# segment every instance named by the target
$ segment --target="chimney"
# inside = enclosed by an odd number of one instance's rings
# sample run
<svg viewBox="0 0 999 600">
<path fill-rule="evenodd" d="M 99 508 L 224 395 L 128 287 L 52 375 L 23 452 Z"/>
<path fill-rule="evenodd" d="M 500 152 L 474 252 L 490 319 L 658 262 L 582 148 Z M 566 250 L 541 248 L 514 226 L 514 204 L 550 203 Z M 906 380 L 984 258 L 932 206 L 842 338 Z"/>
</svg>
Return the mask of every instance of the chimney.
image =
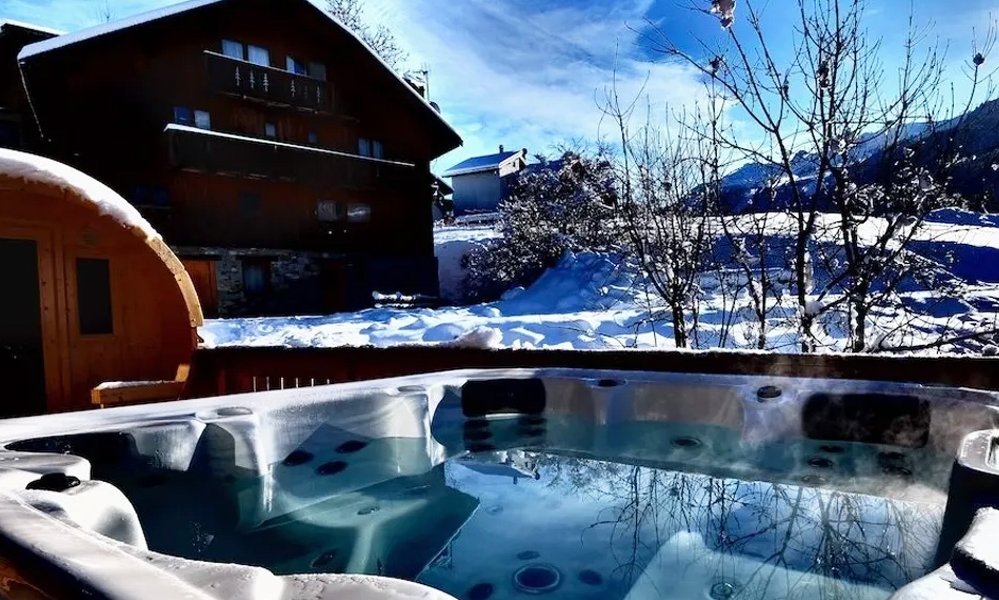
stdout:
<svg viewBox="0 0 999 600">
<path fill-rule="evenodd" d="M 505 150 L 503 145 L 499 145 L 499 153 L 503 153 Z"/>
</svg>

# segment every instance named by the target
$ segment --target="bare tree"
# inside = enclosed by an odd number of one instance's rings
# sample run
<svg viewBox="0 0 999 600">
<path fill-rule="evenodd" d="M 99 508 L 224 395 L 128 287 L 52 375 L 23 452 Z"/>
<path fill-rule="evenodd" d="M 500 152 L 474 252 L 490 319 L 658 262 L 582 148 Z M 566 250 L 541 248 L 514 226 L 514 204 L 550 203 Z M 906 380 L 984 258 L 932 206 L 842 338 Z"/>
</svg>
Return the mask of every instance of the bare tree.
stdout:
<svg viewBox="0 0 999 600">
<path fill-rule="evenodd" d="M 383 25 L 374 26 L 369 23 L 364 12 L 363 0 L 326 0 L 326 11 L 353 32 L 373 50 L 391 67 L 398 70 L 408 57 L 407 53 L 400 47 L 393 32 Z"/>
<path fill-rule="evenodd" d="M 101 0 L 95 8 L 95 18 L 101 23 L 107 23 L 113 21 L 115 18 L 115 14 L 112 8 L 110 0 Z"/>
<path fill-rule="evenodd" d="M 678 135 L 669 127 L 660 128 L 652 122 L 651 111 L 634 137 L 623 136 L 627 140 L 621 152 L 630 159 L 628 166 L 618 170 L 628 191 L 620 212 L 631 248 L 652 290 L 664 301 L 669 313 L 675 345 L 679 348 L 688 347 L 697 328 L 701 290 L 700 281 L 711 259 L 714 235 L 711 230 L 715 187 L 709 184 L 713 173 L 699 157 L 702 153 L 697 140 Z M 619 128 L 624 126 L 622 119 L 617 119 Z"/>
<path fill-rule="evenodd" d="M 918 238 L 929 212 L 961 201 L 947 189 L 948 172 L 960 158 L 959 144 L 921 146 L 912 140 L 936 139 L 933 134 L 948 128 L 948 140 L 958 139 L 961 122 L 943 119 L 943 56 L 910 16 L 901 65 L 889 70 L 880 60 L 882 42 L 863 28 L 866 0 L 798 0 L 790 59 L 779 60 L 753 1 L 745 0 L 735 13 L 735 3 L 713 2 L 703 11 L 719 19 L 724 31 L 722 44 L 702 43 L 703 52 L 692 54 L 661 33 L 650 41 L 655 49 L 700 71 L 719 101 L 728 103 L 753 126 L 754 135 L 740 137 L 720 127 L 711 130 L 712 141 L 745 160 L 768 166 L 775 173 L 781 201 L 773 203 L 789 215 L 789 229 L 768 232 L 790 234 L 794 246 L 789 255 L 801 351 L 814 351 L 825 343 L 816 327 L 828 315 L 846 318 L 846 350 L 863 351 L 871 348 L 872 309 L 890 303 L 899 309 L 902 283 L 932 273 L 934 266 L 911 251 L 909 243 Z M 974 53 L 970 66 L 971 89 L 964 105 L 965 111 L 979 92 L 985 59 L 993 37 Z M 885 85 L 888 72 L 898 75 L 891 85 Z M 757 283 L 766 278 L 762 270 L 755 268 Z M 952 113 L 962 108 L 951 102 Z"/>
</svg>

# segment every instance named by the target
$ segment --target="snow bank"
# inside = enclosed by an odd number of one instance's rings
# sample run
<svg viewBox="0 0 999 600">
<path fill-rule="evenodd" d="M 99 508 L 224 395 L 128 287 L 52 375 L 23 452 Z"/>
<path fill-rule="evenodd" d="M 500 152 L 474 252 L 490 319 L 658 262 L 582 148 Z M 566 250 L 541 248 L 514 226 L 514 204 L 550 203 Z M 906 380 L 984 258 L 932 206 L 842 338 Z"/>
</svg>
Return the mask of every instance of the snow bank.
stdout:
<svg viewBox="0 0 999 600">
<path fill-rule="evenodd" d="M 209 321 L 200 333 L 208 346 L 254 346 L 325 347 L 352 346 L 437 345 L 480 347 L 571 349 L 673 348 L 673 325 L 661 300 L 646 290 L 647 283 L 634 266 L 614 256 L 584 253 L 568 255 L 529 287 L 509 290 L 499 301 L 472 306 L 408 310 L 381 308 L 354 313 L 317 317 Z M 944 298 L 914 282 L 903 291 L 912 336 L 907 345 L 935 341 L 942 331 L 960 327 L 962 331 L 990 331 L 999 326 L 999 227 L 953 223 L 976 218 L 963 213 L 943 214 L 921 231 L 913 250 L 949 266 L 965 283 L 960 298 Z M 709 273 L 702 277 L 696 347 L 739 349 L 755 347 L 758 336 L 754 314 L 745 289 L 736 300 L 722 296 L 717 274 Z M 800 346 L 795 325 L 800 312 L 795 298 L 785 297 L 770 311 L 767 322 L 767 348 L 793 352 Z M 835 298 L 809 298 L 804 311 L 823 321 L 816 332 L 830 349 L 843 348 L 848 332 L 834 319 L 823 319 L 822 315 Z M 457 227 L 437 230 L 438 256 L 445 257 L 450 243 L 461 249 L 496 237 L 490 228 Z M 788 215 L 771 215 L 768 222 L 775 236 L 784 234 L 791 225 Z M 876 307 L 874 318 L 889 325 L 902 317 L 895 307 Z M 871 219 L 862 235 L 876 236 L 878 219 Z M 834 229 L 832 216 L 827 216 L 820 227 Z M 461 252 L 455 250 L 451 260 L 456 263 Z"/>
<path fill-rule="evenodd" d="M 74 194 L 93 204 L 98 212 L 113 219 L 124 227 L 140 229 L 148 238 L 160 239 L 159 235 L 137 210 L 116 192 L 102 183 L 70 166 L 45 158 L 34 155 L 0 148 L 0 178 L 24 182 L 25 184 L 38 183 L 54 187 L 68 194 Z"/>
<path fill-rule="evenodd" d="M 658 339 L 672 335 L 664 325 L 648 322 L 647 312 L 638 306 L 633 283 L 634 273 L 610 257 L 586 253 L 578 255 L 567 255 L 558 266 L 542 276 L 536 284 L 518 294 L 508 295 L 506 300 L 473 306 L 443 308 L 438 310 L 377 308 L 359 312 L 317 317 L 218 320 L 209 322 L 199 331 L 207 347 L 238 346 L 331 347 L 346 346 L 439 345 L 482 348 L 486 347 L 590 349 L 633 347 L 654 347 Z"/>
<path fill-rule="evenodd" d="M 506 314 L 534 314 L 567 313 L 592 310 L 607 310 L 631 300 L 634 289 L 635 274 L 633 268 L 616 257 L 590 253 L 574 254 L 568 253 L 557 266 L 545 272 L 533 285 L 519 293 L 506 295 L 502 303 Z"/>
</svg>

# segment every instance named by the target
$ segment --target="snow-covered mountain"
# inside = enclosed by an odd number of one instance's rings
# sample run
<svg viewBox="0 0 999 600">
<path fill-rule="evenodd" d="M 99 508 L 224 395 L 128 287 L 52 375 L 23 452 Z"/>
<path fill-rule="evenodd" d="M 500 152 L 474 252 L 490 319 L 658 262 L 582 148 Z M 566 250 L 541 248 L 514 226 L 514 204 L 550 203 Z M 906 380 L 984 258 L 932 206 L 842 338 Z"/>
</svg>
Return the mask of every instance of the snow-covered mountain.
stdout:
<svg viewBox="0 0 999 600">
<path fill-rule="evenodd" d="M 903 125 L 900 132 L 896 132 L 897 128 L 864 134 L 859 139 L 857 143 L 850 152 L 851 160 L 857 163 L 862 162 L 882 152 L 887 144 L 893 143 L 897 134 L 899 141 L 904 143 L 913 141 L 925 134 L 931 127 L 926 122 Z M 752 189 L 772 186 L 783 175 L 783 168 L 777 165 L 760 163 L 750 163 L 742 166 L 722 179 L 722 189 L 745 188 Z M 818 166 L 818 154 L 799 151 L 791 158 L 791 169 L 797 178 L 815 177 Z"/>
<path fill-rule="evenodd" d="M 850 152 L 852 163 L 858 165 L 856 175 L 862 179 L 879 165 L 886 149 L 895 146 L 896 139 L 904 145 L 922 144 L 927 151 L 923 155 L 931 156 L 955 145 L 963 158 L 954 175 L 954 189 L 972 198 L 999 198 L 999 98 L 985 103 L 964 115 L 940 123 L 916 122 L 862 135 Z M 789 195 L 782 167 L 773 164 L 749 163 L 740 167 L 722 179 L 723 200 L 728 209 L 733 211 L 778 209 Z M 813 186 L 818 164 L 817 155 L 799 151 L 792 159 L 792 170 L 801 186 Z M 999 209 L 998 203 L 990 207 L 994 210 Z"/>
</svg>

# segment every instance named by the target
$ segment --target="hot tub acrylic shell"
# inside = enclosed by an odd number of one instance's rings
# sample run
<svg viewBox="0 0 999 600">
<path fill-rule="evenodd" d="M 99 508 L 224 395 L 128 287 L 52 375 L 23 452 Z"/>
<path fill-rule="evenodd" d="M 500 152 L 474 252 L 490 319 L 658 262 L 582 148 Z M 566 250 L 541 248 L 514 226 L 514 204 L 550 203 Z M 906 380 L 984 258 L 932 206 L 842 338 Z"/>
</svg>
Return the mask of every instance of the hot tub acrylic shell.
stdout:
<svg viewBox="0 0 999 600">
<path fill-rule="evenodd" d="M 285 515 L 322 503 L 357 504 L 357 515 L 371 509 L 354 492 L 391 485 L 400 478 L 427 478 L 436 464 L 466 452 L 500 456 L 477 467 L 483 473 L 506 469 L 512 477 L 532 477 L 531 465 L 516 454 L 524 436 L 538 435 L 537 445 L 585 450 L 594 456 L 670 465 L 673 449 L 643 429 L 623 440 L 608 433 L 616 428 L 644 423 L 709 426 L 721 432 L 717 439 L 733 438 L 760 445 L 787 439 L 832 439 L 922 447 L 957 456 L 972 433 L 999 428 L 999 397 L 988 392 L 858 381 L 555 370 L 458 371 L 457 372 L 4 421 L 0 426 L 0 552 L 9 580 L 56 597 L 135 598 L 450 598 L 444 593 L 397 577 L 413 577 L 435 557 L 417 552 L 395 562 L 396 577 L 317 574 L 309 569 L 379 572 L 363 558 L 394 549 L 358 552 L 334 549 L 307 562 L 291 556 L 281 576 L 261 568 L 180 558 L 147 548 L 160 533 L 142 524 L 127 495 L 93 474 L 146 468 L 155 473 L 203 473 L 206 481 L 237 482 L 221 515 L 236 527 L 258 530 L 282 526 Z M 428 490 L 432 501 L 380 505 L 375 527 L 349 527 L 348 546 L 367 548 L 406 533 L 397 531 L 415 514 L 439 520 L 432 529 L 441 533 L 427 545 L 441 548 L 479 506 L 476 499 L 422 479 L 415 488 Z M 525 414 L 509 432 L 497 427 L 486 444 L 468 424 L 484 414 Z M 66 473 L 80 483 L 58 491 L 24 489 L 45 474 Z M 861 493 L 906 494 L 912 490 L 862 482 L 845 482 Z M 543 427 L 531 424 L 538 415 L 570 415 L 576 426 L 561 429 L 554 420 Z M 972 508 L 949 507 L 966 526 L 972 512 L 989 504 L 979 493 Z M 238 482 L 258 478 L 281 490 L 240 490 Z M 948 564 L 937 574 L 959 580 Z M 297 526 L 288 529 L 297 537 L 311 534 Z M 904 415 L 898 428 L 885 415 Z M 961 582 L 960 590 L 975 590 L 974 582 Z M 78 447 L 94 461 L 70 453 Z M 909 588 L 899 598 L 916 598 Z M 832 426 L 838 420 L 851 426 Z"/>
</svg>

